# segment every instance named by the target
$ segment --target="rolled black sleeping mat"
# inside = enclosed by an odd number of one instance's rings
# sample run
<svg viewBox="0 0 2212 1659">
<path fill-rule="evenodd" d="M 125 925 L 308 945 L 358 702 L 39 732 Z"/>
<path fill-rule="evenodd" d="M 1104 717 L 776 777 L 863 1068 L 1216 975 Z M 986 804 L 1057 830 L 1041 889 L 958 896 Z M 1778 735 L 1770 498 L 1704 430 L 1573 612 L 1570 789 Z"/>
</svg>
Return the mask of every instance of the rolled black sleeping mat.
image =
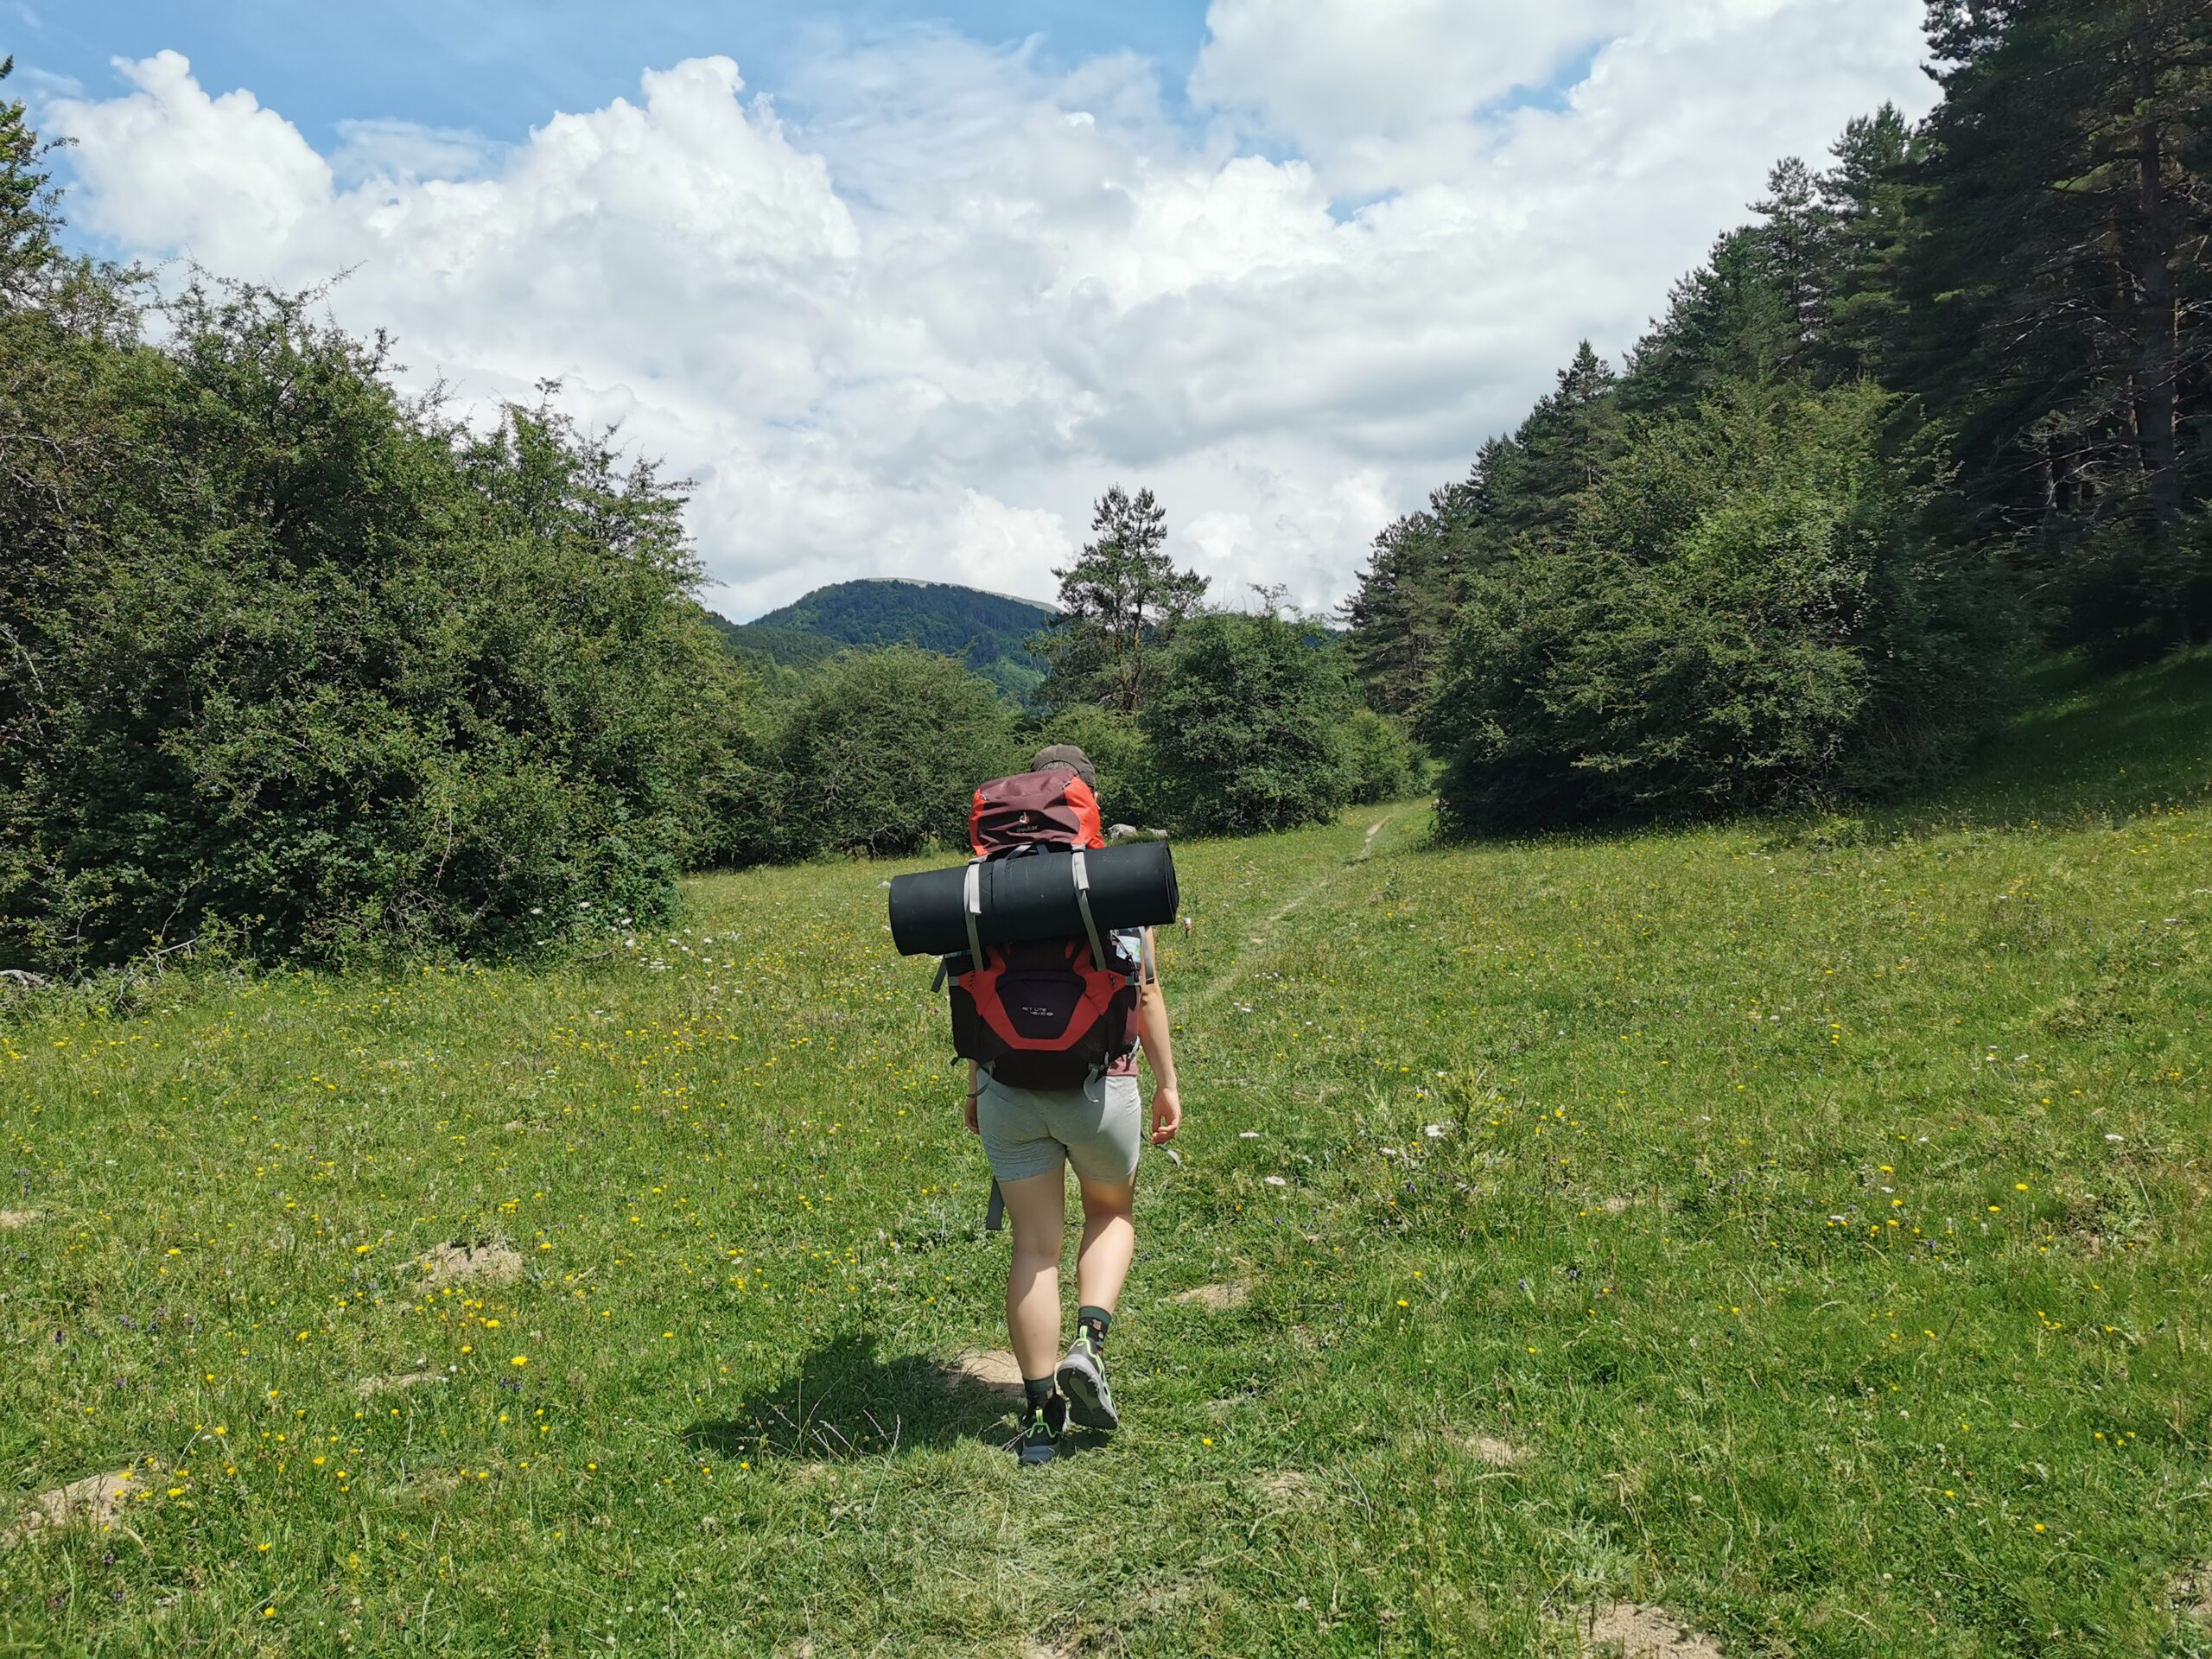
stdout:
<svg viewBox="0 0 2212 1659">
<path fill-rule="evenodd" d="M 1077 895 L 1072 853 L 1033 853 L 988 861 L 976 868 L 980 910 L 976 918 L 976 937 L 985 945 L 1084 936 L 1086 931 Z M 1165 842 L 1145 842 L 1089 851 L 1084 855 L 1092 919 L 1102 933 L 1114 929 L 1168 925 L 1178 918 L 1179 892 L 1172 855 Z M 889 919 L 895 947 L 902 955 L 948 955 L 969 950 L 965 901 L 969 866 L 896 876 L 890 884 Z"/>
</svg>

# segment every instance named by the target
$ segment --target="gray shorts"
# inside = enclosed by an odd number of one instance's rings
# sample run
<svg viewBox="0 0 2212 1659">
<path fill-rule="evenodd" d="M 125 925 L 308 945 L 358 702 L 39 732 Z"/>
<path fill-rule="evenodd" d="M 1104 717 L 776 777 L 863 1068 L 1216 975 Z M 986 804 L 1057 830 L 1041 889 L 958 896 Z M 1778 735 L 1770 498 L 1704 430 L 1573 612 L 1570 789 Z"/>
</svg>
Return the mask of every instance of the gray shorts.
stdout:
<svg viewBox="0 0 2212 1659">
<path fill-rule="evenodd" d="M 1107 1077 L 1088 1085 L 1062 1090 L 1035 1090 L 1001 1084 L 985 1075 L 977 1101 L 977 1122 L 993 1177 L 1003 1184 L 1060 1171 L 1064 1160 L 1073 1166 L 1079 1179 L 1103 1185 L 1118 1185 L 1131 1179 L 1138 1165 L 1142 1113 L 1139 1084 L 1135 1077 Z"/>
</svg>

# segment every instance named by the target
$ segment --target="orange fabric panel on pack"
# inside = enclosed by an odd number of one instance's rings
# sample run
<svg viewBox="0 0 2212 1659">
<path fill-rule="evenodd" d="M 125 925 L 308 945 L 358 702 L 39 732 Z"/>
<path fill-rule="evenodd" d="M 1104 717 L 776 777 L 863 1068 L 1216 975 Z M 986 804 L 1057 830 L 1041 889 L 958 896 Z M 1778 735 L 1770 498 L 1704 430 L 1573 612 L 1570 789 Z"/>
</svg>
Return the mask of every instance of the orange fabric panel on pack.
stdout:
<svg viewBox="0 0 2212 1659">
<path fill-rule="evenodd" d="M 1098 849 L 1105 845 L 1100 808 L 1092 790 L 1072 769 L 1054 768 L 992 780 L 976 790 L 970 816 L 970 844 L 978 857 L 987 857 L 1027 845 L 1056 849 Z"/>
</svg>

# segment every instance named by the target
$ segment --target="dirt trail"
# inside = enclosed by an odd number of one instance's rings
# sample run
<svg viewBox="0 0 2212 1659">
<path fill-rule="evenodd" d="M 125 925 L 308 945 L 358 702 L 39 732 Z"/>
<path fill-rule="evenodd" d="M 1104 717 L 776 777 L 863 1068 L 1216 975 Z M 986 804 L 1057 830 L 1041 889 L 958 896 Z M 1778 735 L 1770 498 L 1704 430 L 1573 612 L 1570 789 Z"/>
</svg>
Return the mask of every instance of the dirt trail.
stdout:
<svg viewBox="0 0 2212 1659">
<path fill-rule="evenodd" d="M 1212 978 L 1183 993 L 1176 1001 L 1186 1012 L 1208 1006 L 1234 988 L 1245 975 L 1250 960 L 1249 948 L 1241 950 Z M 1333 885 L 1338 874 L 1333 869 L 1319 875 L 1295 892 L 1256 923 L 1248 924 L 1255 931 L 1255 944 L 1264 947 L 1268 931 Z M 1363 861 L 1371 855 L 1379 834 L 1400 815 L 1396 809 L 1386 812 L 1368 827 L 1360 851 L 1346 861 L 1346 867 Z"/>
</svg>

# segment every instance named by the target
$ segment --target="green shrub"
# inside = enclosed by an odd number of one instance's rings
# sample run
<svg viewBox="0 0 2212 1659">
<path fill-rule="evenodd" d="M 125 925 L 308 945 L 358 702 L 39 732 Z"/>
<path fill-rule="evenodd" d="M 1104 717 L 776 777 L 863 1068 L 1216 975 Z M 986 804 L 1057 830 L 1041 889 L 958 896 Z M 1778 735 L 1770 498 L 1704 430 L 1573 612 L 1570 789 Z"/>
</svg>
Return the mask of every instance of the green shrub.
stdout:
<svg viewBox="0 0 2212 1659">
<path fill-rule="evenodd" d="M 672 488 L 545 409 L 512 409 L 492 431 L 472 431 L 390 389 L 383 351 L 313 321 L 308 302 L 249 289 L 189 292 L 170 308 L 163 346 L 143 344 L 122 283 L 79 270 L 43 304 L 0 315 L 0 629 L 14 662 L 0 696 L 0 957 L 66 970 L 110 962 L 213 928 L 264 957 L 431 944 L 473 953 L 533 948 L 609 912 L 646 918 L 664 911 L 696 831 L 699 780 L 720 741 L 701 714 L 742 695 L 687 594 L 696 578 Z"/>
<path fill-rule="evenodd" d="M 1342 739 L 1345 799 L 1351 804 L 1367 804 L 1402 798 L 1414 792 L 1419 784 L 1419 755 L 1407 728 L 1402 721 L 1364 706 L 1355 709 L 1343 728 Z"/>
<path fill-rule="evenodd" d="M 1448 828 L 1486 831 L 1623 813 L 1753 808 L 1889 787 L 1940 772 L 1986 722 L 1996 698 L 2008 613 L 1992 585 L 1933 546 L 1920 524 L 1935 493 L 1892 399 L 1867 385 L 1793 397 L 1760 388 L 1711 403 L 1694 416 L 1656 422 L 1607 470 L 1564 538 L 1523 544 L 1511 559 L 1474 574 L 1422 734 L 1448 761 L 1440 791 Z"/>
<path fill-rule="evenodd" d="M 1167 672 L 1144 703 L 1139 722 L 1155 762 L 1161 798 L 1176 829 L 1200 834 L 1252 835 L 1328 819 L 1341 809 L 1346 795 L 1341 729 L 1355 704 L 1341 652 L 1318 644 L 1308 629 L 1273 616 L 1209 612 L 1180 624 Z"/>
<path fill-rule="evenodd" d="M 828 851 L 902 856 L 936 844 L 965 847 L 969 803 L 978 783 L 1020 769 L 1027 757 L 1014 740 L 1010 709 L 990 687 L 953 659 L 905 646 L 835 658 L 810 680 L 785 713 L 776 750 L 785 791 L 779 849 L 785 857 Z"/>
</svg>

